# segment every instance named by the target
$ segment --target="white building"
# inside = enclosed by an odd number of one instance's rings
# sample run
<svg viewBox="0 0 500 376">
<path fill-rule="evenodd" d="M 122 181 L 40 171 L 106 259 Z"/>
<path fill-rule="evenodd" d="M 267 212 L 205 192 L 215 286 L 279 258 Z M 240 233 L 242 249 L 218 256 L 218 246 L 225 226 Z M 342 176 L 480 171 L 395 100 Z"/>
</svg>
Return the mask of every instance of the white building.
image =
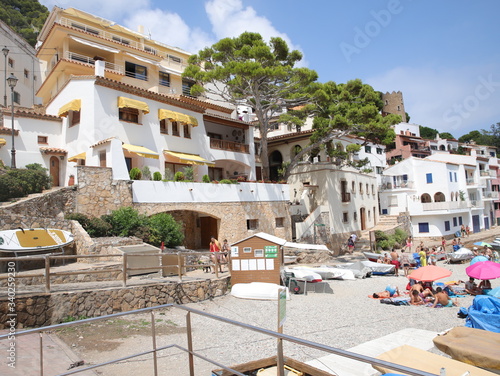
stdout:
<svg viewBox="0 0 500 376">
<path fill-rule="evenodd" d="M 12 74 L 18 79 L 17 83 L 14 89 L 14 106 L 31 107 L 38 102 L 35 95 L 41 83 L 40 74 L 40 64 L 37 58 L 35 49 L 23 38 L 2 21 L 0 19 L 0 48 L 3 52 L 0 56 L 0 65 L 1 69 L 0 74 L 0 91 L 1 95 L 0 104 L 5 107 L 11 107 L 11 90 L 5 79 Z"/>
<path fill-rule="evenodd" d="M 411 157 L 388 168 L 385 172 L 380 192 L 380 206 L 382 214 L 396 215 L 402 212 L 409 212 L 412 224 L 413 237 L 445 236 L 453 234 L 460 229 L 462 224 L 470 227 L 472 231 L 477 232 L 489 228 L 494 222 L 494 209 L 493 202 L 498 192 L 493 192 L 491 188 L 491 181 L 496 175 L 496 170 L 490 169 L 488 161 L 475 157 L 444 153 L 438 153 L 423 159 Z"/>
</svg>

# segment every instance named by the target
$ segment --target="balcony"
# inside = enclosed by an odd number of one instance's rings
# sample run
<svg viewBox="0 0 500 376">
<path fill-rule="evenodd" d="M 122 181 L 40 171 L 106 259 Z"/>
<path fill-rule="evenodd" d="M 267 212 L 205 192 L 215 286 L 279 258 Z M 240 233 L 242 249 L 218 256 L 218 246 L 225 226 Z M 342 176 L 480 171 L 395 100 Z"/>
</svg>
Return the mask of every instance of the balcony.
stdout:
<svg viewBox="0 0 500 376">
<path fill-rule="evenodd" d="M 476 178 L 467 178 L 466 180 L 466 184 L 469 186 L 473 185 L 477 185 L 478 184 L 475 179 Z"/>
<path fill-rule="evenodd" d="M 449 210 L 465 209 L 469 207 L 470 207 L 467 202 L 463 201 L 446 201 L 444 202 L 438 202 L 422 203 L 422 207 L 423 211 Z"/>
<path fill-rule="evenodd" d="M 212 149 L 216 149 L 229 151 L 236 152 L 245 153 L 249 154 L 249 145 L 244 144 L 232 141 L 228 141 L 214 138 L 210 138 L 210 146 Z"/>
<path fill-rule="evenodd" d="M 414 182 L 412 181 L 396 181 L 396 183 L 390 182 L 385 182 L 379 186 L 379 191 L 391 190 L 396 189 L 413 189 L 414 187 Z"/>
<path fill-rule="evenodd" d="M 496 178 L 496 172 L 492 171 L 480 170 L 480 177 L 483 178 Z"/>
<path fill-rule="evenodd" d="M 497 200 L 500 196 L 498 191 L 483 191 L 483 199 L 487 199 L 486 200 L 490 199 Z"/>
<path fill-rule="evenodd" d="M 75 53 L 70 51 L 66 51 L 65 56 L 64 54 L 65 59 L 76 62 L 83 63 L 91 65 L 95 65 L 95 60 L 91 57 Z M 105 61 L 105 69 L 109 70 L 115 73 L 123 75 L 124 71 L 123 67 L 113 63 Z"/>
</svg>

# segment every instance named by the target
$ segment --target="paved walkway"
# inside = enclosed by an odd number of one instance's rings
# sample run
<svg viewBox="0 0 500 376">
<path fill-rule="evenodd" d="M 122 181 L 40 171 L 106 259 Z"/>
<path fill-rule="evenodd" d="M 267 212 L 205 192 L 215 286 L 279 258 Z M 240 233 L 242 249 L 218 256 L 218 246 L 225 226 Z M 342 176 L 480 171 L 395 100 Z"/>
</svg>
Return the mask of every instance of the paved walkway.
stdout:
<svg viewBox="0 0 500 376">
<path fill-rule="evenodd" d="M 14 369 L 7 364 L 11 361 L 7 357 L 10 350 L 9 343 L 13 341 L 0 341 L 0 375 L 5 376 L 21 376 L 19 375 L 33 376 L 40 375 L 40 337 L 37 333 L 21 336 L 16 336 L 14 342 L 15 344 Z M 71 349 L 56 336 L 51 334 L 44 334 L 42 338 L 43 358 L 43 375 L 51 376 L 66 373 L 72 365 L 80 360 Z M 77 374 L 84 376 L 96 376 L 97 374 L 92 371 L 85 371 Z M 0 335 L 8 334 L 7 330 L 1 330 Z"/>
</svg>

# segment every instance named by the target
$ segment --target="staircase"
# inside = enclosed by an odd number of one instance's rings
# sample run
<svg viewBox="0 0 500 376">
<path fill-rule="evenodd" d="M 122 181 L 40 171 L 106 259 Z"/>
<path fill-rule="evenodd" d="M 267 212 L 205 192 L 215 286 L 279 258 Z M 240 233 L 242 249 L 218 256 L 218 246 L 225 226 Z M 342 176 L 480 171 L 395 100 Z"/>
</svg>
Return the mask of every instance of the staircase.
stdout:
<svg viewBox="0 0 500 376">
<path fill-rule="evenodd" d="M 377 225 L 372 228 L 365 230 L 361 231 L 361 233 L 356 244 L 356 250 L 361 252 L 365 251 L 370 252 L 370 244 L 369 235 L 370 231 L 386 231 L 392 229 L 398 225 L 398 216 L 382 215 L 379 219 Z"/>
</svg>

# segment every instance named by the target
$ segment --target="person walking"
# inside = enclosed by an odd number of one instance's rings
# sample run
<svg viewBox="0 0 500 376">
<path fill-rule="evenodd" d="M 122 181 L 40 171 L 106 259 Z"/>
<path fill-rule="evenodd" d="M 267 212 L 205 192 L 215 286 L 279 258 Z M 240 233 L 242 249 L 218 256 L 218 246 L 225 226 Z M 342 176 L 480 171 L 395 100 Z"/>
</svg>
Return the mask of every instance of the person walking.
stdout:
<svg viewBox="0 0 500 376">
<path fill-rule="evenodd" d="M 400 261 L 402 265 L 405 277 L 408 277 L 409 273 L 410 266 L 410 262 L 409 255 L 405 253 L 405 251 L 403 248 L 401 251 L 401 256 Z"/>
<path fill-rule="evenodd" d="M 347 242 L 348 250 L 349 253 L 352 254 L 353 254 L 355 246 L 354 240 L 353 240 L 352 236 L 350 236 Z"/>
<path fill-rule="evenodd" d="M 220 253 L 221 247 L 219 241 L 213 236 L 212 235 L 210 242 L 210 249 L 212 262 L 214 263 L 213 270 L 212 274 L 215 274 L 217 264 L 219 265 L 220 273 L 223 273 L 222 266 L 220 263 L 221 259 L 221 251 Z"/>
</svg>

